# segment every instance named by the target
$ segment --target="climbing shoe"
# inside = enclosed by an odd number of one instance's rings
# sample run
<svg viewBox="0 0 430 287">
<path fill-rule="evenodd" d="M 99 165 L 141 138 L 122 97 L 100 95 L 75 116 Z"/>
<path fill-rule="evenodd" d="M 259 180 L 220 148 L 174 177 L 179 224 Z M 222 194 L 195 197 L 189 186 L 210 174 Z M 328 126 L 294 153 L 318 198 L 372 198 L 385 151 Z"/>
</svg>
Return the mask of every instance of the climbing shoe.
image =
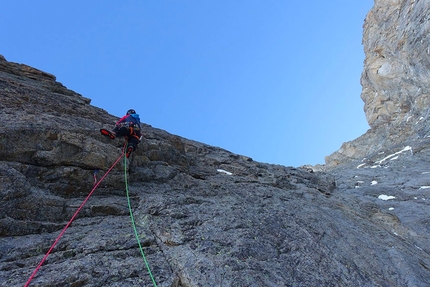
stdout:
<svg viewBox="0 0 430 287">
<path fill-rule="evenodd" d="M 128 146 L 126 153 L 126 156 L 128 159 L 133 151 L 133 147 L 132 146 Z"/>
<path fill-rule="evenodd" d="M 100 129 L 101 134 L 110 138 L 111 139 L 115 139 L 115 134 L 105 129 Z"/>
</svg>

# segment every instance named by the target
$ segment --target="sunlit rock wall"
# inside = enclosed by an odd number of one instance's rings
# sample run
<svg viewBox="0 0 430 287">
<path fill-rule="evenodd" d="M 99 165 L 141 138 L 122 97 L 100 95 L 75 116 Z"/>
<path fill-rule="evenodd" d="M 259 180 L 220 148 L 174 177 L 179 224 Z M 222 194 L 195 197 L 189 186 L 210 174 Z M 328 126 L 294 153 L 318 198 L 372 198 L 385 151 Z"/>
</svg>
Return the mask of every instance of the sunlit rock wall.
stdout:
<svg viewBox="0 0 430 287">
<path fill-rule="evenodd" d="M 326 158 L 327 168 L 355 159 L 363 158 L 372 153 L 384 148 L 407 141 L 423 139 L 429 135 L 428 121 L 430 98 L 429 94 L 430 72 L 430 1 L 404 0 L 377 0 L 365 19 L 363 27 L 363 45 L 365 53 L 364 68 L 361 78 L 362 91 L 361 97 L 364 102 L 364 110 L 370 129 L 367 133 L 355 140 L 343 144 L 339 150 Z"/>
</svg>

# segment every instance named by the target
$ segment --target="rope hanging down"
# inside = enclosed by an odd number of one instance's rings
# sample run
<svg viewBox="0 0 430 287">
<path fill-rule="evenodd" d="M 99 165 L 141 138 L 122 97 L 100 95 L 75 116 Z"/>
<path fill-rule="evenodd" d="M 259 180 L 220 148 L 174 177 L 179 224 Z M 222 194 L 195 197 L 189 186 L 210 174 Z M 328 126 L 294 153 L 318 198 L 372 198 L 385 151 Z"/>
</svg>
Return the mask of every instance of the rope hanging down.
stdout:
<svg viewBox="0 0 430 287">
<path fill-rule="evenodd" d="M 94 186 L 93 188 L 85 199 L 76 211 L 72 217 L 61 232 L 48 251 L 43 258 L 39 264 L 33 272 L 28 280 L 24 286 L 25 287 L 29 286 L 30 283 L 46 259 L 67 229 L 88 200 L 93 193 L 104 179 L 124 155 L 125 147 L 125 145 L 120 156 L 108 170 Z"/>
<path fill-rule="evenodd" d="M 127 160 L 125 156 L 124 159 L 124 175 L 125 181 L 126 193 L 128 204 L 130 215 L 132 225 L 138 245 L 142 256 L 146 266 L 151 279 L 154 286 L 157 287 L 156 281 L 155 280 L 150 269 L 149 264 L 144 253 L 138 234 L 132 210 L 130 201 L 128 184 L 127 175 Z"/>
</svg>

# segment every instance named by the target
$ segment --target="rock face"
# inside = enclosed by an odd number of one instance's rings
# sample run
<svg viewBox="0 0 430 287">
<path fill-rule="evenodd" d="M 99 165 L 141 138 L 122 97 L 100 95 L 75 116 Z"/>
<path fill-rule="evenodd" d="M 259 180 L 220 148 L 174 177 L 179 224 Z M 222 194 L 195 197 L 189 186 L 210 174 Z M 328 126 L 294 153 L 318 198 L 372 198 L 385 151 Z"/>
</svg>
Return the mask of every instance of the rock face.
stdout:
<svg viewBox="0 0 430 287">
<path fill-rule="evenodd" d="M 366 57 L 364 63 L 364 70 L 361 78 L 362 90 L 361 97 L 365 103 L 364 108 L 367 120 L 371 128 L 367 133 L 355 140 L 343 144 L 340 150 L 326 158 L 326 163 L 329 168 L 354 159 L 362 159 L 368 155 L 382 149 L 409 141 L 413 141 L 425 138 L 430 135 L 430 129 L 427 123 L 430 115 L 430 94 L 429 90 L 430 80 L 430 6 L 428 1 L 407 0 L 377 0 L 365 19 L 364 26 L 363 44 Z"/>
<path fill-rule="evenodd" d="M 31 282 L 29 286 L 122 286 L 154 286 L 134 235 L 125 191 L 127 186 L 138 235 L 156 284 L 161 287 L 232 286 L 427 286 L 430 281 L 430 177 L 430 139 L 425 137 L 425 84 L 419 72 L 400 78 L 389 74 L 406 68 L 399 51 L 388 48 L 393 39 L 389 34 L 395 23 L 403 23 L 405 39 L 400 50 L 415 42 L 418 29 L 402 19 L 415 21 L 428 11 L 424 2 L 377 1 L 367 17 L 365 26 L 366 68 L 362 78 L 367 117 L 372 128 L 356 141 L 345 144 L 339 152 L 331 156 L 325 172 L 255 162 L 250 158 L 176 136 L 144 124 L 143 129 L 144 139 L 130 159 L 121 159 L 94 191 L 94 187 L 122 154 L 123 141 L 101 137 L 99 128 L 111 128 L 116 119 L 105 111 L 90 105 L 90 100 L 68 89 L 56 81 L 54 76 L 27 66 L 9 62 L 0 57 L 0 286 L 23 286 L 72 216 L 90 192 L 94 192 L 65 233 Z M 417 70 L 425 68 L 426 62 L 411 56 L 403 50 L 403 55 L 413 62 Z M 408 108 L 401 107 L 409 95 L 413 100 Z M 372 47 L 385 47 L 377 53 Z M 397 91 L 391 82 L 399 83 Z M 384 97 L 372 97 L 373 92 Z M 385 56 L 377 61 L 378 53 Z"/>
</svg>

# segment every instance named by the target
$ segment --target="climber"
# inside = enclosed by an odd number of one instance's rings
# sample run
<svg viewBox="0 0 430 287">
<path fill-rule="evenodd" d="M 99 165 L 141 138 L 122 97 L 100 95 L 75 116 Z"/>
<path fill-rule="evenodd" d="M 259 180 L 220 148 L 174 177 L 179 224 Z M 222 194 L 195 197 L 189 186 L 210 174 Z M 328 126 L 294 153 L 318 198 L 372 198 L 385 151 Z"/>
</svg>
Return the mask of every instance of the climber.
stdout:
<svg viewBox="0 0 430 287">
<path fill-rule="evenodd" d="M 105 129 L 100 130 L 101 134 L 107 136 L 112 139 L 115 139 L 115 137 L 124 137 L 128 140 L 126 152 L 126 157 L 129 158 L 132 152 L 136 150 L 137 146 L 140 142 L 141 138 L 141 131 L 140 120 L 139 116 L 134 109 L 127 110 L 127 114 L 117 121 L 114 128 L 112 132 Z"/>
</svg>

